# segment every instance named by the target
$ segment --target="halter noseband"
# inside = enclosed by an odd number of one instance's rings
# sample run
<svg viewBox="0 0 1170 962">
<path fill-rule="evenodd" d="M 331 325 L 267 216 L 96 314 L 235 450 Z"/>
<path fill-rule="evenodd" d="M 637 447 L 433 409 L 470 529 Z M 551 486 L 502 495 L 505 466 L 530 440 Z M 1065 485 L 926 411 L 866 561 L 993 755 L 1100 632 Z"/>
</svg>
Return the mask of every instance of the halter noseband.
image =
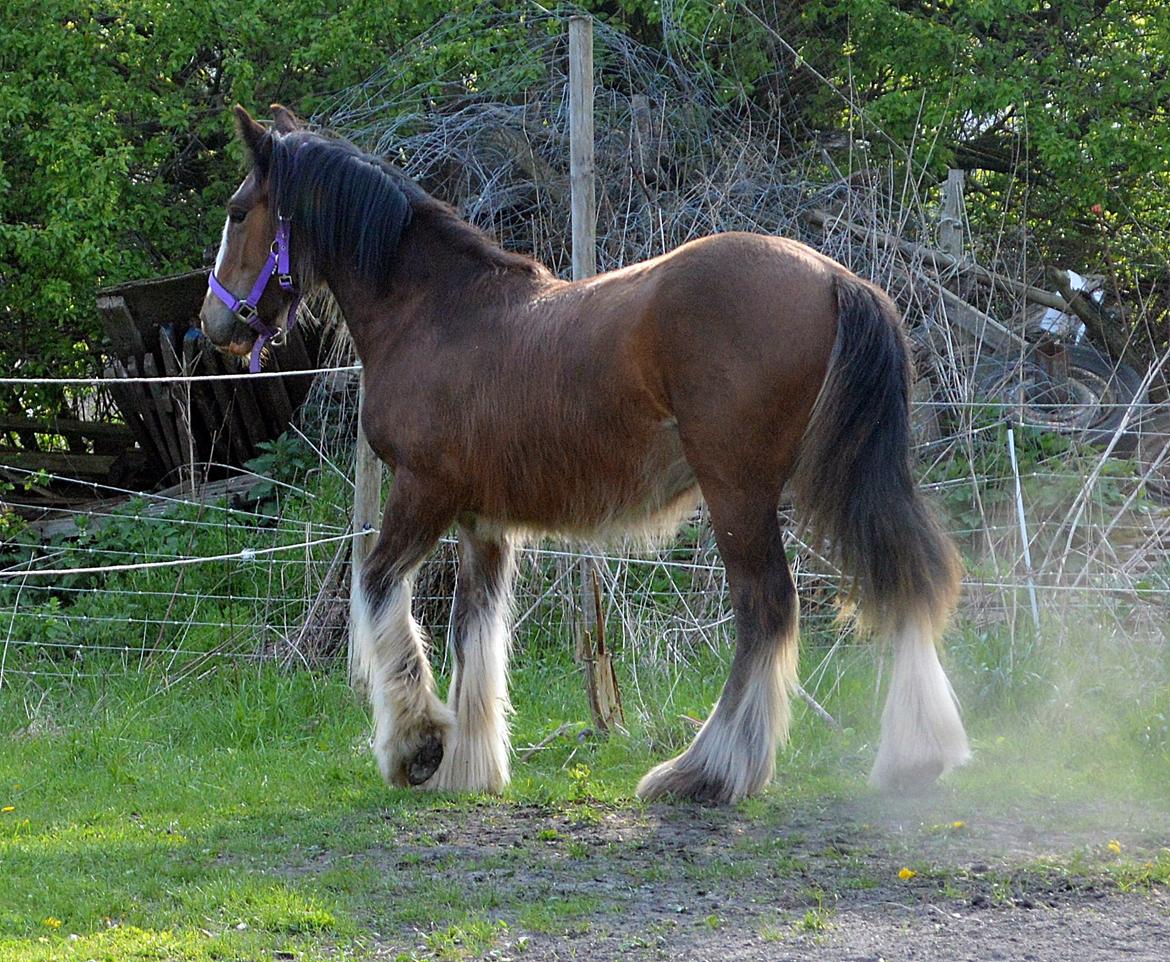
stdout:
<svg viewBox="0 0 1170 962">
<path fill-rule="evenodd" d="M 268 257 L 248 296 L 243 299 L 237 298 L 217 277 L 213 269 L 209 276 L 209 289 L 230 310 L 257 333 L 250 358 L 249 373 L 260 372 L 260 358 L 264 346 L 270 342 L 276 345 L 283 343 L 284 336 L 295 326 L 301 293 L 294 286 L 290 270 L 289 219 L 278 215 L 278 226 Z M 258 304 L 274 272 L 282 289 L 293 295 L 288 311 L 285 328 L 281 331 L 275 330 L 259 318 L 257 311 Z"/>
</svg>

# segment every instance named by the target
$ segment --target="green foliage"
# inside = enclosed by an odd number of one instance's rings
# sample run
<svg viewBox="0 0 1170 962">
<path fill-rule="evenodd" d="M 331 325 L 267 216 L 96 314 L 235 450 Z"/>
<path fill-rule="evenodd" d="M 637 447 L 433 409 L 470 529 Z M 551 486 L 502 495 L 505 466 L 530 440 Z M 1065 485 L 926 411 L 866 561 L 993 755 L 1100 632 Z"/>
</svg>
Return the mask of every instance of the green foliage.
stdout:
<svg viewBox="0 0 1170 962">
<path fill-rule="evenodd" d="M 997 512 L 1014 505 L 1016 491 L 1008 438 L 1009 427 L 1013 429 L 1017 465 L 1023 498 L 1030 514 L 1042 517 L 1059 516 L 1081 496 L 1085 478 L 1095 472 L 1098 477 L 1089 495 L 1089 503 L 1096 508 L 1117 508 L 1127 499 L 1135 483 L 1133 463 L 1114 457 L 1099 465 L 1099 451 L 1093 448 L 1078 449 L 1075 440 L 1041 427 L 1009 424 L 997 408 L 973 409 L 969 430 L 964 432 L 965 443 L 952 457 L 933 463 L 925 480 L 940 488 L 942 502 L 956 530 L 978 533 Z"/>
<path fill-rule="evenodd" d="M 249 496 L 260 501 L 269 498 L 281 487 L 303 484 L 312 472 L 320 465 L 319 455 L 301 438 L 287 431 L 275 439 L 258 443 L 257 448 L 262 452 L 246 463 L 246 467 L 258 476 L 258 481 L 249 489 Z"/>
<path fill-rule="evenodd" d="M 1053 659 L 1027 625 L 1018 625 L 1013 632 L 1001 624 L 991 628 L 963 627 L 949 646 L 955 673 L 963 679 L 964 708 L 975 717 L 995 717 L 1010 712 L 1019 713 L 1034 708 L 1052 693 Z M 1021 596 L 1021 610 L 1026 606 L 1026 599 Z"/>
<path fill-rule="evenodd" d="M 395 46 L 452 7 L 429 0 L 409 0 L 389 6 L 369 0 L 329 0 L 309 6 L 288 0 L 135 0 L 115 3 L 110 0 L 16 0 L 5 6 L 0 41 L 0 311 L 7 333 L 0 347 L 0 367 L 30 375 L 84 370 L 101 344 L 93 297 L 99 285 L 200 265 L 222 228 L 222 206 L 238 173 L 227 110 L 235 100 L 262 111 L 273 100 L 285 100 L 307 114 L 329 92 L 367 77 Z"/>
<path fill-rule="evenodd" d="M 336 91 L 371 76 L 403 44 L 449 13 L 467 21 L 458 38 L 426 46 L 408 83 L 458 74 L 463 87 L 505 99 L 521 98 L 544 65 L 511 54 L 532 31 L 558 29 L 556 21 L 525 18 L 530 8 L 512 0 L 491 5 L 415 0 L 389 5 L 368 0 L 327 0 L 308 6 L 289 0 L 131 0 L 15 0 L 5 6 L 0 45 L 0 315 L 6 321 L 0 367 L 28 375 L 93 371 L 101 337 L 93 301 L 99 285 L 200 265 L 218 238 L 222 205 L 239 171 L 227 113 L 235 100 L 259 111 L 278 99 L 311 116 Z M 873 150 L 902 158 L 907 150 L 931 183 L 949 163 L 980 170 L 970 213 L 987 224 L 1024 224 L 1037 235 L 1045 251 L 1089 270 L 1107 266 L 1137 280 L 1166 264 L 1170 205 L 1169 78 L 1151 65 L 1170 44 L 1170 13 L 1152 0 L 1060 0 L 1039 10 L 1022 0 L 956 0 L 939 5 L 876 0 L 812 1 L 766 9 L 706 0 L 674 6 L 668 26 L 653 0 L 594 0 L 585 7 L 645 44 L 660 45 L 726 101 L 783 111 L 793 130 L 858 126 Z M 861 120 L 816 75 L 827 78 L 864 110 Z M 60 408 L 61 397 L 44 391 L 38 404 Z M 497 16 L 515 8 L 514 24 Z"/>
<path fill-rule="evenodd" d="M 913 157 L 915 169 L 928 171 L 927 183 L 936 182 L 948 165 L 976 171 L 968 211 L 975 223 L 999 230 L 1005 223 L 1030 229 L 1044 255 L 1080 269 L 1120 272 L 1123 287 L 1163 270 L 1170 256 L 1166 230 L 1170 225 L 1170 79 L 1164 69 L 1152 69 L 1170 46 L 1170 13 L 1165 5 L 1148 0 L 1126 0 L 1105 4 L 1089 0 L 1058 0 L 1040 7 L 1025 0 L 951 0 L 941 3 L 905 3 L 894 0 L 816 0 L 804 7 L 801 54 L 851 95 L 862 116 L 839 119 L 845 104 L 822 87 L 817 95 L 822 125 L 856 121 L 876 153 Z"/>
</svg>

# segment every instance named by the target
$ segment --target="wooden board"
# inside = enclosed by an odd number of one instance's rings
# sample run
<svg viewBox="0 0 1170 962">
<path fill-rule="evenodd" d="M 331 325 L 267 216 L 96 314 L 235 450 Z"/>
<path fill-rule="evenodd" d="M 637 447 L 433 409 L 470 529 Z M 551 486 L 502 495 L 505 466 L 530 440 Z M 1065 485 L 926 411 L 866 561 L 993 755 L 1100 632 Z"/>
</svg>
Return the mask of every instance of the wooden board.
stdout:
<svg viewBox="0 0 1170 962">
<path fill-rule="evenodd" d="M 0 432 L 16 432 L 27 431 L 39 434 L 58 436 L 73 439 L 105 440 L 132 443 L 134 439 L 133 431 L 124 424 L 95 422 L 59 418 L 40 420 L 31 418 L 0 414 Z"/>
<path fill-rule="evenodd" d="M 259 454 L 259 445 L 284 433 L 310 389 L 314 376 L 252 379 L 238 363 L 219 354 L 196 331 L 198 313 L 206 291 L 206 269 L 173 276 L 119 285 L 99 292 L 98 304 L 117 362 L 113 368 L 133 376 L 223 375 L 224 379 L 201 383 L 162 381 L 158 384 L 124 384 L 110 391 L 140 447 L 157 463 L 161 476 L 169 475 L 191 462 L 242 465 Z M 264 367 L 268 372 L 314 368 L 323 336 L 315 326 L 302 326 L 291 333 L 283 346 L 267 348 Z"/>
<path fill-rule="evenodd" d="M 118 460 L 117 456 L 69 452 L 26 451 L 22 450 L 0 449 L 0 465 L 30 471 L 44 470 L 49 473 L 67 478 L 93 479 L 106 477 L 114 463 Z"/>
</svg>

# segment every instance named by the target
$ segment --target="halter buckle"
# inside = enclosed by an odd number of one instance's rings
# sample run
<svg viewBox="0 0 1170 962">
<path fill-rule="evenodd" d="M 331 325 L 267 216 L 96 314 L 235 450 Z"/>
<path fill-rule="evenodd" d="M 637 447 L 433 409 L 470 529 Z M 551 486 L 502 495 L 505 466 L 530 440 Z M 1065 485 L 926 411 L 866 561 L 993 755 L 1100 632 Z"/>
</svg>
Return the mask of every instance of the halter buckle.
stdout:
<svg viewBox="0 0 1170 962">
<path fill-rule="evenodd" d="M 247 324 L 256 316 L 257 310 L 255 306 L 245 301 L 240 303 L 235 310 L 238 317 Z"/>
</svg>

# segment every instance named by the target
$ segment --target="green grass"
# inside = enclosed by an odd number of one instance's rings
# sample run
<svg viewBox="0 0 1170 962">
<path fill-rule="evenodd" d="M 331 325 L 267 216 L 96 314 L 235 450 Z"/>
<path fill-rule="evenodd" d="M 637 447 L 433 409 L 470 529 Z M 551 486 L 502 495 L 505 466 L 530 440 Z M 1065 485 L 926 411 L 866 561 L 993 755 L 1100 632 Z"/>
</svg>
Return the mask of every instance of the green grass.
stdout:
<svg viewBox="0 0 1170 962">
<path fill-rule="evenodd" d="M 560 893 L 548 879 L 519 887 L 511 882 L 531 855 L 592 873 L 592 863 L 610 854 L 549 824 L 534 831 L 524 851 L 450 852 L 441 837 L 444 817 L 506 818 L 509 804 L 542 804 L 574 826 L 599 825 L 615 806 L 641 811 L 631 795 L 644 769 L 685 743 L 693 731 L 680 715 L 705 716 L 726 670 L 724 661 L 709 656 L 682 672 L 640 664 L 638 688 L 624 678 L 629 737 L 560 739 L 516 769 L 501 811 L 478 799 L 436 796 L 384 787 L 368 754 L 368 719 L 337 673 L 282 672 L 271 666 L 219 664 L 212 674 L 162 691 L 155 674 L 114 671 L 45 688 L 20 677 L 5 690 L 0 716 L 0 958 L 9 961 L 164 959 L 361 958 L 390 944 L 406 958 L 470 959 L 532 937 L 580 933 L 605 923 L 614 903 L 593 895 Z M 1150 743 L 1149 726 L 1166 701 L 1111 702 L 1112 682 L 1097 676 L 1101 691 L 1083 687 L 1065 699 L 1036 699 L 971 717 L 977 761 L 950 779 L 935 813 L 938 845 L 954 842 L 956 820 L 1009 816 L 1022 805 L 1100 835 L 1100 845 L 1078 855 L 1132 891 L 1170 882 L 1170 856 L 1134 857 L 1107 848 L 1137 811 L 1166 813 L 1170 762 L 1164 741 Z M 867 806 L 864 778 L 877 728 L 873 665 L 869 653 L 851 647 L 837 658 L 837 682 L 820 697 L 847 729 L 836 735 L 799 705 L 774 788 L 736 813 L 762 829 L 679 871 L 684 880 L 748 878 L 755 871 L 799 879 L 806 866 L 790 849 L 800 843 L 800 817 L 835 802 Z M 514 744 L 537 743 L 567 720 L 586 727 L 587 711 L 580 679 L 567 658 L 547 651 L 540 659 L 519 660 L 514 676 Z M 816 854 L 855 890 L 877 886 L 864 857 L 833 848 Z M 830 925 L 828 912 L 815 902 L 795 925 L 810 934 Z M 868 845 L 864 830 L 846 822 L 840 831 Z M 957 673 L 959 691 L 970 694 L 973 672 Z M 722 914 L 699 917 L 710 928 L 723 924 Z M 906 862 L 930 873 L 927 857 Z"/>
</svg>

